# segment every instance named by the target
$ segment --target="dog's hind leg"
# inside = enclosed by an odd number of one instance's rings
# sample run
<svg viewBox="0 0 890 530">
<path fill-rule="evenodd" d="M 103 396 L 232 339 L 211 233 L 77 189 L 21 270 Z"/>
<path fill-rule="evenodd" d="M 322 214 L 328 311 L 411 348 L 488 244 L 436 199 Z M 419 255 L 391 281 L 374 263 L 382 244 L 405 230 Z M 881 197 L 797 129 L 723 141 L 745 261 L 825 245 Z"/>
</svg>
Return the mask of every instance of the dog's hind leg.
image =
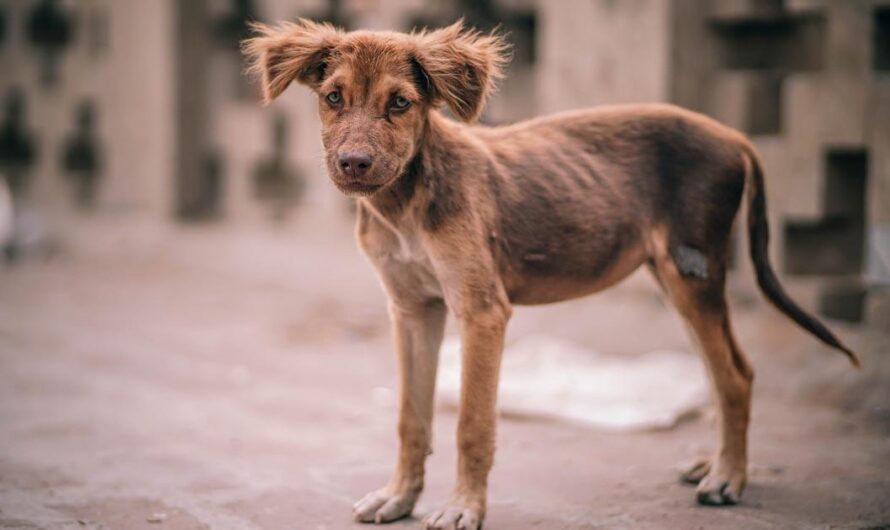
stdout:
<svg viewBox="0 0 890 530">
<path fill-rule="evenodd" d="M 707 254 L 694 248 L 668 244 L 668 238 L 655 236 L 653 246 L 651 268 L 663 290 L 684 319 L 692 338 L 701 351 L 710 376 L 719 419 L 719 445 L 715 455 L 709 460 L 696 463 L 683 476 L 684 480 L 698 482 L 697 499 L 699 503 L 709 505 L 730 505 L 738 502 L 746 481 L 747 451 L 747 435 L 750 413 L 753 372 L 748 361 L 734 339 L 724 292 L 725 276 L 725 260 L 720 253 Z"/>
</svg>

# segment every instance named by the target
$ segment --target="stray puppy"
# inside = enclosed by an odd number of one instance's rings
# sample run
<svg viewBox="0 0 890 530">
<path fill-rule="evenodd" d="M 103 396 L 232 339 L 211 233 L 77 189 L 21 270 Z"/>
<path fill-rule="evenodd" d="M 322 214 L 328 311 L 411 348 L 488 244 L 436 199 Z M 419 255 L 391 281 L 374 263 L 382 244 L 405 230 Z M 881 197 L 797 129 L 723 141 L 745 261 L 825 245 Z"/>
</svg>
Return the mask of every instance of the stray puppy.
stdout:
<svg viewBox="0 0 890 530">
<path fill-rule="evenodd" d="M 479 529 L 485 515 L 487 480 L 495 449 L 496 397 L 504 334 L 514 304 L 544 304 L 578 297 L 607 288 L 645 264 L 685 320 L 701 349 L 712 379 L 719 412 L 720 443 L 713 458 L 695 464 L 683 477 L 698 483 L 697 500 L 705 505 L 736 504 L 746 481 L 746 443 L 753 371 L 733 336 L 724 292 L 730 231 L 747 183 L 749 249 L 761 290 L 776 307 L 827 344 L 841 350 L 856 364 L 856 356 L 821 323 L 794 303 L 783 290 L 767 258 L 768 231 L 762 169 L 751 143 L 741 134 L 699 114 L 662 104 L 611 106 L 564 113 L 503 127 L 472 126 L 447 119 L 436 109 L 444 104 L 465 123 L 477 119 L 502 70 L 507 48 L 501 38 L 464 29 L 461 22 L 439 30 L 411 33 L 357 31 L 346 33 L 331 26 L 302 20 L 273 27 L 256 25 L 257 35 L 244 43 L 244 51 L 261 77 L 266 102 L 275 99 L 295 80 L 317 92 L 329 177 L 341 191 L 358 199 L 357 239 L 375 267 L 387 292 L 401 374 L 398 430 L 401 443 L 394 475 L 388 485 L 356 502 L 353 514 L 358 521 L 382 523 L 410 515 L 423 486 L 425 457 L 430 452 L 434 386 L 438 353 L 448 308 L 458 320 L 462 339 L 463 368 L 459 418 L 457 482 L 450 501 L 423 521 L 426 528 Z"/>
</svg>

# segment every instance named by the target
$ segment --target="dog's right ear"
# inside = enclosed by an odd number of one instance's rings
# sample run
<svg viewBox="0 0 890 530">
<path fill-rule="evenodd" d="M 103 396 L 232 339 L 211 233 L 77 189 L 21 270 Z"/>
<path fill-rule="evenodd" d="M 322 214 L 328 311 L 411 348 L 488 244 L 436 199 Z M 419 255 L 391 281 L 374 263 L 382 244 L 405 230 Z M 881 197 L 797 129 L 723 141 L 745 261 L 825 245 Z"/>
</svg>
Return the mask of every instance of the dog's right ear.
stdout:
<svg viewBox="0 0 890 530">
<path fill-rule="evenodd" d="M 315 88 L 320 85 L 325 76 L 327 61 L 332 51 L 341 40 L 343 33 L 329 24 L 313 22 L 305 19 L 300 19 L 295 23 L 286 22 L 274 27 L 254 22 L 250 27 L 256 35 L 242 42 L 242 51 L 251 63 L 249 71 L 260 76 L 265 104 L 269 103 L 277 97 L 294 81 Z"/>
<path fill-rule="evenodd" d="M 495 33 L 487 34 L 465 27 L 462 18 L 452 25 L 433 31 L 423 31 L 412 34 L 417 46 L 416 62 L 421 69 L 414 75 L 431 89 L 434 101 L 444 102 L 462 121 L 470 122 L 478 118 L 489 95 L 495 90 L 495 81 L 502 77 L 502 70 L 509 57 L 509 46 L 503 38 Z"/>
</svg>

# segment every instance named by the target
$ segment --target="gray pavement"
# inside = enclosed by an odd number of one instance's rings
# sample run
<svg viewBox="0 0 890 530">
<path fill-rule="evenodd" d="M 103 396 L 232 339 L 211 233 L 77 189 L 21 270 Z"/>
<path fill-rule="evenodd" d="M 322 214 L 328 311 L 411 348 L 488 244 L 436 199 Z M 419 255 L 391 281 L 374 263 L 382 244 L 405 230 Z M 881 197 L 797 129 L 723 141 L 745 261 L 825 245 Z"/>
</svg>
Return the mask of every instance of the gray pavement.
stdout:
<svg viewBox="0 0 890 530">
<path fill-rule="evenodd" d="M 305 224 L 293 231 L 221 227 L 78 228 L 54 258 L 27 261 L 0 271 L 0 528 L 215 529 L 359 529 L 350 519 L 350 503 L 386 481 L 395 455 L 394 368 L 382 296 L 369 265 L 357 254 L 346 223 L 321 229 Z M 674 465 L 714 447 L 713 418 L 708 414 L 659 432 L 607 433 L 562 422 L 506 419 L 500 423 L 486 529 L 687 528 L 890 528 L 889 330 L 837 326 L 862 353 L 867 366 L 859 373 L 741 289 L 735 300 L 738 333 L 757 370 L 749 484 L 741 506 L 723 509 L 697 507 L 692 489 L 678 483 Z M 510 336 L 549 333 L 619 356 L 663 348 L 688 349 L 679 320 L 661 302 L 646 276 L 638 275 L 608 293 L 548 308 L 517 309 Z M 455 412 L 437 411 L 435 453 L 429 460 L 427 489 L 412 518 L 395 524 L 395 528 L 419 528 L 421 516 L 446 498 L 453 479 Z"/>
</svg>

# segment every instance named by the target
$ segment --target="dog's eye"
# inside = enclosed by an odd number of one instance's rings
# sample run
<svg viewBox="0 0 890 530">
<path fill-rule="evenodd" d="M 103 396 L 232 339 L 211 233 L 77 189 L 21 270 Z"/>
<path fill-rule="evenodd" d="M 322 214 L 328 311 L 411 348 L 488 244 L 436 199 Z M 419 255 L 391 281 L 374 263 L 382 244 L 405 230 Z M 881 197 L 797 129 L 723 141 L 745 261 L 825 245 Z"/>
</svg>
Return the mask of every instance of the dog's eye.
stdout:
<svg viewBox="0 0 890 530">
<path fill-rule="evenodd" d="M 393 99 L 392 107 L 401 110 L 408 108 L 410 105 L 410 101 L 406 98 L 402 96 L 398 96 Z"/>
<path fill-rule="evenodd" d="M 333 105 L 338 105 L 342 100 L 342 96 L 340 92 L 335 90 L 329 93 L 326 97 L 327 102 Z"/>
</svg>

